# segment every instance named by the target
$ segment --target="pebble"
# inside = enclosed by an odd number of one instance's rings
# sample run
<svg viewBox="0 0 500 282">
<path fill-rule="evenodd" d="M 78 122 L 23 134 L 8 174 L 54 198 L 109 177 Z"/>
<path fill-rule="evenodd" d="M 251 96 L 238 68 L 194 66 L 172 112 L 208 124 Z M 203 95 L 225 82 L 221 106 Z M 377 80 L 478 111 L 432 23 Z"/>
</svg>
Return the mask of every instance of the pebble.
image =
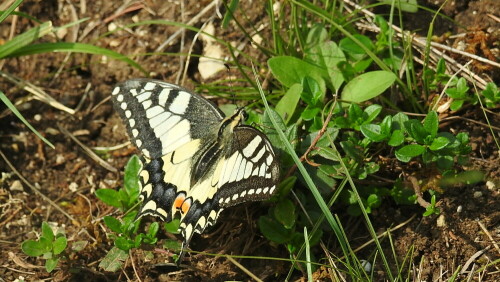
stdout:
<svg viewBox="0 0 500 282">
<path fill-rule="evenodd" d="M 437 223 L 436 221 L 438 227 L 442 227 L 446 226 L 445 217 L 442 213 L 437 219 Z"/>
<path fill-rule="evenodd" d="M 483 196 L 481 195 L 483 195 L 481 191 L 476 191 L 475 193 L 474 191 L 473 198 L 479 198 Z"/>
</svg>

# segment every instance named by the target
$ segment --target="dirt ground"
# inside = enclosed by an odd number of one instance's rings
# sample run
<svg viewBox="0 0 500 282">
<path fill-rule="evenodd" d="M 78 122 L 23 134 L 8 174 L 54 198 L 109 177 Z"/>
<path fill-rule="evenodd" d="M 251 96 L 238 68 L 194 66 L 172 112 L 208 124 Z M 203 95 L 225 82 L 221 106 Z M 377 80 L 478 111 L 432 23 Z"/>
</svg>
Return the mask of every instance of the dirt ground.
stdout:
<svg viewBox="0 0 500 282">
<path fill-rule="evenodd" d="M 142 73 L 122 62 L 103 57 L 84 54 L 49 53 L 9 59 L 1 62 L 0 70 L 40 87 L 55 99 L 69 108 L 78 109 L 73 115 L 36 100 L 24 101 L 19 108 L 30 123 L 55 145 L 55 151 L 49 148 L 33 134 L 13 115 L 0 104 L 0 149 L 15 169 L 42 193 L 60 206 L 74 218 L 72 222 L 21 181 L 4 159 L 0 160 L 1 179 L 0 184 L 0 281 L 13 281 L 22 277 L 29 281 L 41 279 L 101 281 L 134 280 L 137 274 L 143 281 L 250 280 L 249 276 L 227 259 L 194 253 L 186 259 L 188 267 L 179 269 L 167 263 L 170 253 L 160 249 L 154 249 L 154 259 L 146 258 L 144 251 L 133 250 L 133 262 L 129 261 L 122 272 L 105 273 L 96 266 L 112 246 L 101 219 L 105 215 L 114 214 L 115 210 L 101 203 L 94 195 L 96 189 L 121 187 L 123 167 L 135 150 L 131 145 L 102 156 L 116 171 L 104 168 L 85 153 L 79 145 L 61 129 L 65 129 L 88 148 L 116 146 L 129 140 L 109 98 L 114 83 L 135 77 L 144 77 Z M 391 234 L 396 256 L 402 261 L 412 245 L 417 271 L 411 280 L 439 281 L 451 276 L 458 266 L 470 261 L 468 270 L 474 270 L 500 258 L 500 249 L 491 242 L 500 242 L 499 157 L 490 130 L 485 126 L 464 120 L 451 120 L 441 130 L 468 131 L 473 148 L 472 163 L 465 169 L 477 169 L 486 173 L 486 181 L 473 186 L 459 186 L 447 189 L 438 205 L 441 210 L 441 216 L 422 217 L 423 209 L 417 206 L 405 207 L 387 201 L 371 215 L 377 231 L 382 232 L 398 226 Z M 191 2 L 185 5 L 183 15 L 178 1 L 139 1 L 129 9 L 120 1 L 96 1 L 82 8 L 83 1 L 32 0 L 22 3 L 20 11 L 43 21 L 51 20 L 55 27 L 86 17 L 91 19 L 59 33 L 60 40 L 90 43 L 131 56 L 156 79 L 174 82 L 179 70 L 180 60 L 178 56 L 159 55 L 147 56 L 179 28 L 166 25 L 145 25 L 123 30 L 106 37 L 98 37 L 116 26 L 149 19 L 166 19 L 185 23 L 195 17 L 210 1 Z M 255 220 L 268 210 L 262 202 L 237 206 L 224 212 L 215 227 L 194 238 L 190 246 L 193 250 L 211 253 L 280 257 L 289 258 L 284 246 L 271 245 L 260 233 Z M 442 12 L 457 22 L 437 21 L 435 35 L 482 32 L 494 36 L 488 48 L 498 48 L 500 3 L 495 0 L 474 1 L 459 0 L 448 2 Z M 25 240 L 35 238 L 43 221 L 55 223 L 64 228 L 70 241 L 88 240 L 85 250 L 71 254 L 71 260 L 48 275 L 43 268 L 43 261 L 28 257 L 20 251 L 20 244 Z M 291 266 L 286 262 L 263 260 L 238 260 L 248 269 L 266 281 L 283 280 Z M 370 239 L 360 218 L 351 218 L 340 208 L 335 210 L 352 236 L 351 245 L 356 248 Z M 34 24 L 21 16 L 14 20 L 10 16 L 0 27 L 0 39 L 5 43 L 12 31 L 17 35 Z M 420 11 L 417 15 L 405 14 L 407 28 L 425 35 L 432 15 Z M 28 93 L 4 78 L 0 78 L 0 88 L 11 100 L 20 102 Z M 261 23 L 268 20 L 262 8 L 240 0 L 248 17 L 243 22 Z M 198 59 L 194 58 L 190 62 L 185 88 L 193 89 L 196 83 L 204 82 L 197 72 Z M 485 124 L 483 112 L 468 108 L 457 114 Z M 236 43 L 243 36 L 232 29 L 217 31 L 217 36 Z M 500 269 L 489 270 L 483 281 L 500 281 Z M 215 14 L 212 10 L 192 24 L 199 27 Z M 444 0 L 418 2 L 435 10 Z M 163 52 L 179 52 L 181 47 L 178 39 Z M 393 256 L 387 237 L 381 240 L 388 256 Z M 359 251 L 361 256 L 373 253 L 373 245 Z M 497 108 L 490 123 L 498 126 L 499 120 Z M 195 33 L 186 32 L 187 47 Z M 300 279 L 302 273 L 295 271 L 292 279 Z M 55 38 L 48 36 L 41 41 L 55 42 Z M 477 55 L 486 56 L 478 46 Z M 198 42 L 194 50 L 199 51 L 202 47 Z M 317 278 L 326 279 L 319 270 Z M 446 40 L 446 44 L 453 45 L 454 40 Z M 488 70 L 486 76 L 496 72 Z M 216 27 L 221 22 L 216 17 Z M 168 235 L 160 234 L 162 240 Z"/>
</svg>

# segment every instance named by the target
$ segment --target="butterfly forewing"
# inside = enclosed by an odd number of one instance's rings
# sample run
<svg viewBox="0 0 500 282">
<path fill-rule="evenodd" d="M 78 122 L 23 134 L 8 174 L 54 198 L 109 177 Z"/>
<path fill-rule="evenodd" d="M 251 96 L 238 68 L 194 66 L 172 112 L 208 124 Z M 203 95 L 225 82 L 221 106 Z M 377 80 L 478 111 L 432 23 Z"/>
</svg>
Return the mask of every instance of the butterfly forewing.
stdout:
<svg viewBox="0 0 500 282">
<path fill-rule="evenodd" d="M 131 139 L 146 157 L 153 159 L 160 157 L 195 139 L 206 139 L 215 132 L 223 118 L 223 113 L 209 101 L 178 86 L 164 82 L 145 79 L 132 79 L 117 85 L 113 91 L 113 101 L 116 109 L 124 121 Z"/>
<path fill-rule="evenodd" d="M 184 238 L 183 246 L 187 246 L 194 232 L 201 233 L 206 227 L 215 223 L 220 212 L 225 208 L 242 202 L 267 199 L 275 192 L 279 179 L 279 167 L 272 147 L 265 135 L 253 127 L 240 125 L 241 120 L 240 111 L 225 119 L 221 111 L 205 98 L 172 84 L 146 79 L 133 79 L 117 85 L 113 91 L 113 102 L 125 124 L 130 137 L 143 154 L 143 169 L 140 173 L 142 205 L 138 216 L 149 215 L 157 216 L 166 221 L 171 221 L 176 213 L 180 213 L 181 221 L 179 229 Z"/>
</svg>

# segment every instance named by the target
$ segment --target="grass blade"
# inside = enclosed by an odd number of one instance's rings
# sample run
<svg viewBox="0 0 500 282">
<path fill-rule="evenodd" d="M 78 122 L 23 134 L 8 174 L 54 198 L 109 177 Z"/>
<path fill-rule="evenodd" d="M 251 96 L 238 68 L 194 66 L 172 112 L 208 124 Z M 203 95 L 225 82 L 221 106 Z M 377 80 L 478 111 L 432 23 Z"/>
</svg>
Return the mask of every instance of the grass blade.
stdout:
<svg viewBox="0 0 500 282">
<path fill-rule="evenodd" d="M 53 149 L 55 149 L 54 145 L 49 141 L 46 139 L 34 128 L 31 125 L 22 115 L 11 102 L 1 90 L 0 93 L 0 99 L 25 125 L 43 141 L 49 146 Z"/>
</svg>

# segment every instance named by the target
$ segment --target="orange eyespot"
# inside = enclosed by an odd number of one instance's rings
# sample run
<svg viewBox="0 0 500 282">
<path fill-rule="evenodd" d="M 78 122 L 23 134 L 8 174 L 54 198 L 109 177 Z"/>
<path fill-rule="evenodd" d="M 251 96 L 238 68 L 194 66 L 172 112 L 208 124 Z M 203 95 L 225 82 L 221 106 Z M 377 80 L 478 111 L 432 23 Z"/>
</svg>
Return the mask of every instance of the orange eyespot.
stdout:
<svg viewBox="0 0 500 282">
<path fill-rule="evenodd" d="M 183 203 L 181 207 L 181 210 L 182 214 L 186 214 L 189 210 L 191 206 L 192 200 L 193 199 L 189 198 L 187 199 L 183 202 Z"/>
<path fill-rule="evenodd" d="M 179 193 L 181 194 L 177 195 L 176 199 L 174 200 L 174 204 L 173 204 L 176 209 L 181 209 L 182 205 L 185 200 L 185 194 L 183 193 Z"/>
</svg>

